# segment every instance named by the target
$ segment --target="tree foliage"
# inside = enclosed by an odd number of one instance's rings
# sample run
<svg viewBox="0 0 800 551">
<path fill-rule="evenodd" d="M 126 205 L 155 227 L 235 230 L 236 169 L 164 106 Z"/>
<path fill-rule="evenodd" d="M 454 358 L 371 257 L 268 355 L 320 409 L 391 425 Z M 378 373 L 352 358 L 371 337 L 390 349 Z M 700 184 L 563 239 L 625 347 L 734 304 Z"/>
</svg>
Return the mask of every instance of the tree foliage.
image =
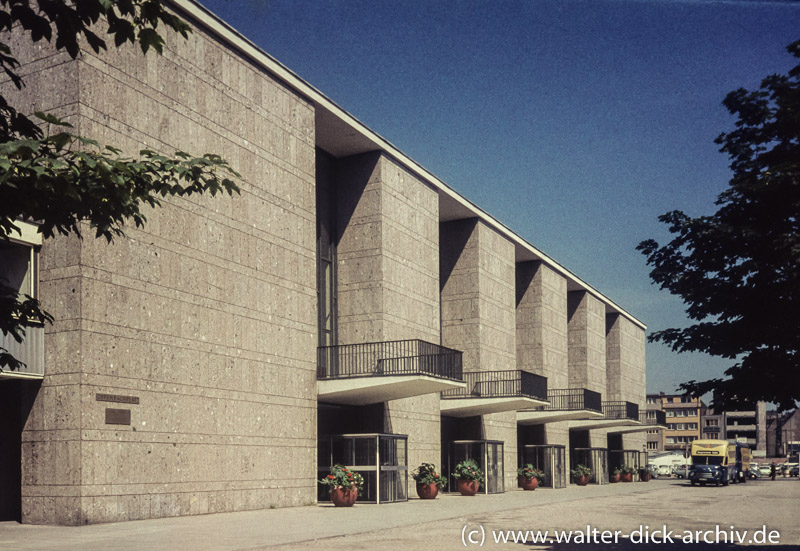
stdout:
<svg viewBox="0 0 800 551">
<path fill-rule="evenodd" d="M 653 268 L 650 275 L 655 283 L 685 301 L 689 318 L 697 322 L 685 328 L 671 328 L 653 333 L 648 340 L 664 342 L 677 352 L 698 351 L 733 360 L 724 377 L 684 383 L 680 388 L 697 396 L 713 391 L 715 407 L 735 407 L 761 400 L 777 403 L 782 408 L 792 408 L 800 398 L 800 229 L 800 64 L 784 75 L 769 75 L 755 92 L 739 89 L 728 94 L 722 104 L 738 119 L 734 130 L 720 135 L 715 141 L 729 157 L 733 175 L 726 190 L 717 197 L 718 210 L 712 215 L 693 218 L 678 210 L 659 216 L 675 237 L 663 247 L 652 239 L 641 242 L 638 247 Z M 800 40 L 786 47 L 792 55 L 800 59 Z"/>
<path fill-rule="evenodd" d="M 170 157 L 142 149 L 136 158 L 126 157 L 120 149 L 72 133 L 70 124 L 50 114 L 38 113 L 32 118 L 20 112 L 0 92 L 0 241 L 20 233 L 15 220 L 36 220 L 44 237 L 73 233 L 80 236 L 81 223 L 88 222 L 96 237 L 103 237 L 110 241 L 123 234 L 126 221 L 142 227 L 147 220 L 141 208 L 158 206 L 162 197 L 239 192 L 233 178 L 239 176 L 224 159 L 214 154 L 195 156 L 179 151 Z M 151 49 L 162 53 L 164 40 L 159 31 L 159 25 L 186 38 L 192 30 L 187 23 L 167 10 L 156 0 L 0 0 L 0 69 L 15 87 L 22 90 L 26 84 L 19 73 L 20 65 L 6 39 L 13 30 L 34 42 L 46 40 L 75 59 L 86 45 L 96 53 L 107 48 L 106 42 L 99 34 L 102 30 L 117 48 L 127 43 L 138 44 L 144 55 Z M 0 331 L 21 343 L 25 328 L 53 320 L 34 297 L 20 296 L 0 280 Z M 0 346 L 0 368 L 18 369 L 22 363 Z"/>
</svg>

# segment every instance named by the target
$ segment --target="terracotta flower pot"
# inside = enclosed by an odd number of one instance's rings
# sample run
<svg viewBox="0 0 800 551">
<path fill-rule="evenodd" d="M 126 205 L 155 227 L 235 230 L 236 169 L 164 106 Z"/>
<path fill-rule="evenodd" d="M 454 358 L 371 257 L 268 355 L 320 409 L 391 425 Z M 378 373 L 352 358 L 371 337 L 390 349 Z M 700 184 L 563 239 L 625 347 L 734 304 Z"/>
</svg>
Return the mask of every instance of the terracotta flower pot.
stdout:
<svg viewBox="0 0 800 551">
<path fill-rule="evenodd" d="M 331 502 L 337 507 L 350 507 L 356 502 L 358 495 L 358 489 L 354 486 L 348 489 L 341 487 L 332 488 L 329 493 Z"/>
<path fill-rule="evenodd" d="M 518 478 L 519 486 L 526 490 L 531 490 L 529 491 L 535 490 L 538 486 L 538 480 L 535 476 L 529 479 L 525 477 L 521 476 Z"/>
<path fill-rule="evenodd" d="M 460 479 L 458 481 L 458 490 L 462 496 L 473 496 L 477 494 L 480 486 L 479 482 L 470 480 Z"/>
<path fill-rule="evenodd" d="M 616 473 L 616 474 L 611 475 L 609 479 L 611 483 L 618 483 L 620 480 L 620 473 Z"/>
<path fill-rule="evenodd" d="M 650 481 L 651 477 L 651 474 L 649 473 L 641 473 L 640 476 L 640 481 L 646 482 Z"/>
<path fill-rule="evenodd" d="M 633 480 L 633 474 L 631 473 L 622 473 L 620 479 L 623 482 L 632 482 Z"/>
<path fill-rule="evenodd" d="M 438 494 L 438 484 L 430 484 L 416 483 L 416 489 L 417 493 L 420 499 L 435 499 Z"/>
<path fill-rule="evenodd" d="M 575 477 L 575 483 L 580 486 L 584 486 L 588 485 L 589 479 L 589 475 L 585 475 L 580 477 Z"/>
</svg>

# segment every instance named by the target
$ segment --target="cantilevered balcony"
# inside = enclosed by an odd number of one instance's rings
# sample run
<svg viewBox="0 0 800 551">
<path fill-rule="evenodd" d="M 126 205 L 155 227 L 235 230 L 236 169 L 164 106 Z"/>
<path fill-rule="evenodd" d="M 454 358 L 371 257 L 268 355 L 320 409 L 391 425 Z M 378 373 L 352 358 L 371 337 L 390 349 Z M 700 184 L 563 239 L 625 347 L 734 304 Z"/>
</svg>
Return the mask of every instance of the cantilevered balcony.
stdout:
<svg viewBox="0 0 800 551">
<path fill-rule="evenodd" d="M 514 411 L 547 404 L 547 378 L 539 375 L 519 370 L 472 372 L 463 374 L 465 388 L 442 391 L 440 407 L 442 414 L 457 417 L 464 417 L 510 411 Z"/>
<path fill-rule="evenodd" d="M 466 387 L 462 381 L 462 352 L 416 339 L 322 347 L 318 348 L 318 400 L 351 405 L 362 405 L 462 388 Z"/>
<path fill-rule="evenodd" d="M 614 429 L 623 427 L 640 426 L 638 404 L 625 401 L 604 401 L 602 404 L 602 418 L 591 420 L 585 420 L 571 421 L 569 425 L 570 429 L 578 429 L 582 430 L 603 428 Z"/>
<path fill-rule="evenodd" d="M 548 405 L 535 409 L 528 409 L 517 412 L 517 422 L 524 425 L 537 424 L 580 419 L 588 419 L 603 418 L 601 394 L 584 388 L 571 388 L 569 389 L 552 389 L 547 391 Z"/>
<path fill-rule="evenodd" d="M 642 432 L 663 429 L 667 429 L 666 418 L 665 411 L 651 410 L 639 413 L 639 425 L 615 428 L 608 431 L 611 433 L 625 433 Z"/>
</svg>

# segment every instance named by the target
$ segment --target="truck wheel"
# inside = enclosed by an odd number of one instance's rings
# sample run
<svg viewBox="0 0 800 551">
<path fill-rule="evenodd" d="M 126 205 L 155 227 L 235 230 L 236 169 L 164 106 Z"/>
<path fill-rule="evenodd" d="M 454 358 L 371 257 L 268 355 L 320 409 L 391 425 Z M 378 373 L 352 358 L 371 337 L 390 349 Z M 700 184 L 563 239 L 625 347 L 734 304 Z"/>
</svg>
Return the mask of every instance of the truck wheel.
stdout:
<svg viewBox="0 0 800 551">
<path fill-rule="evenodd" d="M 696 484 L 696 482 L 694 481 L 690 481 L 690 485 L 693 486 L 697 485 Z"/>
</svg>

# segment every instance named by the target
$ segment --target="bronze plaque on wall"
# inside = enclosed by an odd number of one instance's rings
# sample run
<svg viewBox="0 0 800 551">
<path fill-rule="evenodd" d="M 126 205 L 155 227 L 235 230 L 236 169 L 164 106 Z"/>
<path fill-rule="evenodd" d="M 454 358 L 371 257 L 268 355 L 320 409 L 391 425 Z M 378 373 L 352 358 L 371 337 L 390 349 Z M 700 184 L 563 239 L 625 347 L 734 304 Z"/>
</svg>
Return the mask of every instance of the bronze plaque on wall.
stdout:
<svg viewBox="0 0 800 551">
<path fill-rule="evenodd" d="M 127 409 L 120 409 L 106 408 L 105 413 L 105 424 L 127 425 L 131 425 L 131 410 Z"/>
</svg>

